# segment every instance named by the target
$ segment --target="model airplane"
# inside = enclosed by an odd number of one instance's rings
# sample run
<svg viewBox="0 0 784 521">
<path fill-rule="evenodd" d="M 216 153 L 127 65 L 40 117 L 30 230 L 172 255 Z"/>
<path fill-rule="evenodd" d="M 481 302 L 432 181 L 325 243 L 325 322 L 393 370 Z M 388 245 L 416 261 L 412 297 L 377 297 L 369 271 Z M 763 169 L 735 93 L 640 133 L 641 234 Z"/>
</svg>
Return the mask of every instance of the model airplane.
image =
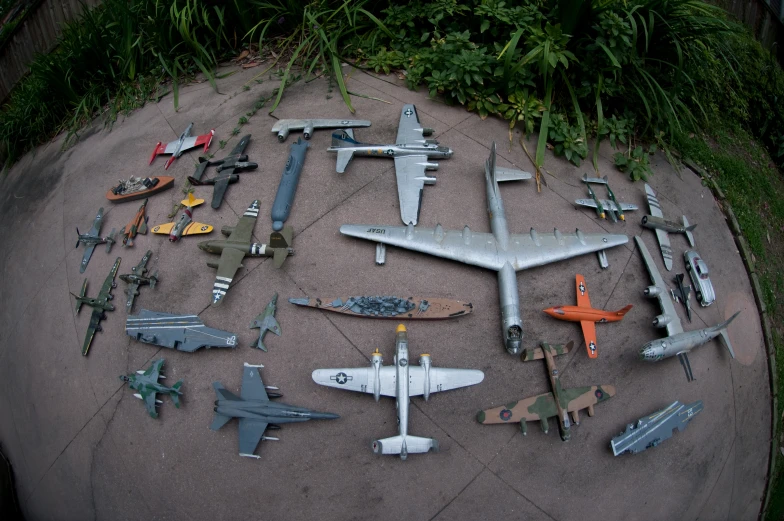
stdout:
<svg viewBox="0 0 784 521">
<path fill-rule="evenodd" d="M 591 305 L 584 277 L 577 273 L 576 278 L 576 285 L 577 305 L 553 307 L 543 310 L 546 313 L 556 319 L 575 322 L 580 322 L 585 341 L 586 349 L 589 358 L 598 358 L 598 352 L 595 325 L 596 321 L 602 323 L 620 321 L 633 306 L 629 305 L 617 311 L 612 312 L 594 309 Z"/>
<path fill-rule="evenodd" d="M 635 241 L 646 265 L 653 284 L 644 290 L 646 296 L 658 299 L 663 313 L 654 319 L 653 325 L 660 328 L 666 327 L 668 336 L 647 343 L 639 350 L 640 358 L 645 361 L 654 362 L 677 355 L 686 374 L 688 382 L 694 379 L 687 353 L 694 348 L 704 344 L 716 337 L 720 336 L 733 359 L 735 355 L 727 331 L 727 326 L 738 316 L 740 310 L 727 320 L 715 326 L 693 331 L 684 332 L 667 287 L 652 258 L 645 245 L 639 236 L 635 236 Z"/>
<path fill-rule="evenodd" d="M 235 348 L 237 344 L 237 334 L 206 327 L 197 315 L 180 315 L 150 311 L 143 308 L 137 316 L 128 315 L 126 322 L 126 334 L 138 341 L 186 352 L 194 352 L 203 347 L 228 347 Z"/>
<path fill-rule="evenodd" d="M 616 199 L 608 184 L 607 188 L 610 200 L 598 198 L 592 189 L 589 184 L 587 187 L 591 199 L 578 199 L 574 201 L 578 205 L 595 209 L 599 217 L 604 219 L 608 213 L 613 222 L 617 222 L 618 219 L 625 220 L 624 211 L 631 211 L 639 209 L 636 205 L 625 203 L 619 203 Z"/>
<path fill-rule="evenodd" d="M 372 355 L 371 367 L 361 368 L 333 369 L 317 369 L 311 375 L 316 384 L 352 391 L 373 394 L 377 402 L 382 395 L 396 398 L 399 436 L 373 441 L 372 446 L 374 452 L 378 454 L 399 454 L 404 461 L 409 453 L 425 453 L 432 449 L 438 451 L 438 441 L 432 438 L 425 438 L 408 435 L 408 414 L 410 397 L 422 395 L 426 401 L 432 393 L 475 385 L 483 381 L 484 373 L 479 370 L 456 369 L 432 367 L 430 354 L 421 354 L 419 360 L 420 367 L 410 367 L 409 359 L 407 332 L 405 326 L 401 324 L 396 329 L 396 352 L 392 366 L 382 366 L 383 359 L 377 348 Z"/>
<path fill-rule="evenodd" d="M 217 398 L 214 409 L 215 413 L 210 429 L 217 430 L 233 418 L 239 418 L 239 455 L 244 457 L 261 458 L 253 453 L 261 440 L 277 441 L 279 438 L 263 436 L 266 429 L 275 430 L 281 429 L 278 424 L 306 422 L 312 419 L 339 419 L 337 414 L 317 412 L 306 408 L 270 401 L 270 399 L 282 396 L 278 393 L 268 393 L 267 389 L 277 390 L 277 387 L 265 386 L 261 378 L 259 369 L 264 365 L 251 365 L 245 362 L 241 392 L 239 397 L 229 391 L 219 382 L 213 383 Z"/>
<path fill-rule="evenodd" d="M 504 168 L 496 167 L 495 143 L 493 143 L 489 158 L 485 164 L 485 177 L 488 214 L 490 218 L 491 233 L 473 232 L 466 226 L 463 230 L 446 231 L 438 224 L 435 229 L 416 228 L 412 225 L 405 227 L 396 227 L 376 225 L 343 225 L 340 229 L 342 234 L 400 247 L 492 270 L 497 271 L 504 343 L 509 354 L 520 353 L 523 335 L 516 272 L 593 252 L 598 252 L 602 263 L 606 264 L 605 249 L 628 243 L 628 236 L 609 234 L 586 234 L 579 230 L 574 233 L 563 233 L 556 229 L 551 233 L 539 233 L 532 229 L 528 234 L 509 234 L 498 182 L 532 178 L 530 173 Z"/>
<path fill-rule="evenodd" d="M 561 440 L 569 441 L 571 434 L 570 414 L 574 424 L 579 426 L 579 410 L 587 409 L 589 416 L 594 416 L 594 405 L 609 399 L 616 394 L 615 387 L 608 385 L 563 389 L 560 380 L 560 376 L 553 357 L 568 353 L 574 345 L 570 341 L 566 346 L 560 345 L 552 346 L 543 342 L 540 348 L 524 351 L 523 361 L 545 359 L 552 391 L 494 408 L 480 411 L 476 419 L 483 424 L 495 424 L 519 422 L 522 434 L 527 436 L 527 421 L 540 421 L 543 432 L 547 434 L 549 430 L 548 418 L 557 417 Z"/>
<path fill-rule="evenodd" d="M 353 156 L 394 158 L 401 215 L 404 224 L 417 224 L 421 206 L 422 193 L 425 184 L 435 184 L 437 178 L 426 176 L 426 170 L 437 170 L 439 164 L 428 161 L 432 158 L 450 158 L 453 152 L 450 148 L 438 146 L 438 141 L 423 139 L 433 133 L 433 129 L 423 128 L 420 122 L 414 105 L 409 104 L 403 107 L 395 143 L 390 145 L 375 145 L 361 143 L 355 140 L 352 129 L 343 130 L 332 134 L 332 145 L 328 151 L 337 153 L 337 173 L 343 173 Z"/>
<path fill-rule="evenodd" d="M 256 317 L 249 327 L 251 329 L 260 329 L 260 335 L 257 341 L 252 346 L 260 349 L 266 352 L 268 350 L 263 343 L 263 340 L 267 332 L 271 332 L 278 336 L 281 336 L 281 328 L 275 317 L 278 295 L 276 292 L 271 301 L 267 305 L 264 311 Z"/>
<path fill-rule="evenodd" d="M 87 286 L 87 279 L 84 280 L 79 296 L 75 295 L 76 301 L 76 314 L 80 312 L 82 305 L 87 305 L 93 308 L 90 320 L 83 345 L 82 353 L 85 357 L 89 350 L 91 343 L 96 332 L 103 331 L 100 322 L 106 318 L 105 311 L 112 311 L 116 308 L 110 302 L 114 298 L 111 292 L 116 286 L 115 278 L 122 258 L 118 257 L 115 262 L 100 291 L 97 298 L 93 298 L 85 297 Z"/>
<path fill-rule="evenodd" d="M 213 195 L 211 206 L 214 209 L 218 209 L 221 204 L 229 185 L 239 181 L 239 174 L 241 171 L 254 170 L 258 167 L 257 163 L 252 162 L 248 162 L 248 155 L 242 155 L 249 142 L 251 135 L 249 134 L 241 139 L 227 157 L 222 160 L 210 161 L 203 158 L 199 158 L 200 163 L 194 175 L 188 177 L 189 182 L 194 186 L 213 185 Z M 217 173 L 215 177 L 211 179 L 202 180 L 201 178 L 205 168 L 211 165 L 217 165 Z"/>
<path fill-rule="evenodd" d="M 214 283 L 212 305 L 216 306 L 220 304 L 227 292 L 236 272 L 242 265 L 243 258 L 247 256 L 254 257 L 264 256 L 273 257 L 275 268 L 280 267 L 288 256 L 294 253 L 290 246 L 292 239 L 293 231 L 290 226 L 285 228 L 280 232 L 273 232 L 270 236 L 269 244 L 252 243 L 252 233 L 259 211 L 259 200 L 254 200 L 240 219 L 236 227 L 223 227 L 220 232 L 227 236 L 227 240 L 219 240 L 205 241 L 198 244 L 199 248 L 207 253 L 220 254 L 219 262 L 207 262 L 208 266 L 217 269 L 216 279 Z"/>
<path fill-rule="evenodd" d="M 282 174 L 281 179 L 272 208 L 271 215 L 273 223 L 273 230 L 280 231 L 289 216 L 293 202 L 309 144 L 300 139 L 295 143 L 290 146 L 290 153 Z"/>
<path fill-rule="evenodd" d="M 674 300 L 679 301 L 685 306 L 689 322 L 693 321 L 691 315 L 692 315 L 690 303 L 690 298 L 691 286 L 685 285 L 684 282 L 684 274 L 677 274 L 674 279 L 677 286 L 677 289 L 675 294 L 677 298 Z"/>
<path fill-rule="evenodd" d="M 208 134 L 196 136 L 191 136 L 193 125 L 191 122 L 177 140 L 172 141 L 165 145 L 160 142 L 158 142 L 150 158 L 149 164 L 151 165 L 157 155 L 170 154 L 171 156 L 165 164 L 165 169 L 168 169 L 170 165 L 186 151 L 198 146 L 204 145 L 204 152 L 206 153 L 211 143 L 213 137 L 216 131 L 213 128 Z"/>
<path fill-rule="evenodd" d="M 141 206 L 134 217 L 126 226 L 123 231 L 123 245 L 129 247 L 133 246 L 134 239 L 137 234 L 141 234 L 146 235 L 148 228 L 147 223 L 149 218 L 145 215 L 148 198 L 144 202 Z"/>
<path fill-rule="evenodd" d="M 111 250 L 111 248 L 115 241 L 115 230 L 113 229 L 110 235 L 103 237 L 100 236 L 100 232 L 104 209 L 100 208 L 90 230 L 85 234 L 81 234 L 76 227 L 78 237 L 76 247 L 80 244 L 85 244 L 85 249 L 80 267 L 80 273 L 84 273 L 94 250 L 97 245 L 106 243 L 106 250 L 108 254 Z"/>
<path fill-rule="evenodd" d="M 127 314 L 131 312 L 134 302 L 135 296 L 139 295 L 139 287 L 142 285 L 149 285 L 152 290 L 158 281 L 157 272 L 149 277 L 146 276 L 147 270 L 146 265 L 152 255 L 152 250 L 148 250 L 138 265 L 132 268 L 132 273 L 128 274 L 122 274 L 118 277 L 123 281 L 129 285 L 125 292 L 127 296 L 126 307 Z"/>
<path fill-rule="evenodd" d="M 668 407 L 638 420 L 636 425 L 628 424 L 625 430 L 611 440 L 611 447 L 615 456 L 628 452 L 634 454 L 638 453 L 655 446 L 672 437 L 673 429 L 677 428 L 679 432 L 683 431 L 692 419 L 703 410 L 703 402 L 699 401 L 686 405 L 676 401 Z"/>
<path fill-rule="evenodd" d="M 150 416 L 154 418 L 159 417 L 156 408 L 163 402 L 155 398 L 158 393 L 164 393 L 169 394 L 176 408 L 180 407 L 179 397 L 183 394 L 180 390 L 183 383 L 182 379 L 175 383 L 171 388 L 163 385 L 158 382 L 159 378 L 166 378 L 160 373 L 164 363 L 164 359 L 160 359 L 153 362 L 146 371 L 137 371 L 136 373 L 120 376 L 120 379 L 128 383 L 131 389 L 138 391 L 134 396 L 143 401 Z"/>
<path fill-rule="evenodd" d="M 302 120 L 294 119 L 284 119 L 276 122 L 271 131 L 277 134 L 278 142 L 284 142 L 291 130 L 302 130 L 304 139 L 309 140 L 316 129 L 356 128 L 371 126 L 371 122 L 366 120 L 349 120 L 327 119 L 306 119 Z"/>
<path fill-rule="evenodd" d="M 647 215 L 642 218 L 642 226 L 655 230 L 662 254 L 666 270 L 671 271 L 673 264 L 673 251 L 671 247 L 668 232 L 679 233 L 684 233 L 686 236 L 690 245 L 694 248 L 694 238 L 691 232 L 697 225 L 690 225 L 684 215 L 683 217 L 683 225 L 664 220 L 661 206 L 652 188 L 646 182 L 645 189 L 651 215 Z"/>
<path fill-rule="evenodd" d="M 169 242 L 175 242 L 183 236 L 209 233 L 213 230 L 213 226 L 192 221 L 192 208 L 205 202 L 203 199 L 198 199 L 194 198 L 193 193 L 188 193 L 188 199 L 180 201 L 185 208 L 177 223 L 172 222 L 155 226 L 152 230 L 153 233 L 160 234 L 169 234 Z"/>
<path fill-rule="evenodd" d="M 290 298 L 289 302 L 296 305 L 331 311 L 348 315 L 360 317 L 398 319 L 439 319 L 454 318 L 471 313 L 473 309 L 473 304 L 451 299 L 441 298 L 422 298 L 412 297 L 404 298 L 393 296 L 352 296 L 333 298 Z"/>
</svg>

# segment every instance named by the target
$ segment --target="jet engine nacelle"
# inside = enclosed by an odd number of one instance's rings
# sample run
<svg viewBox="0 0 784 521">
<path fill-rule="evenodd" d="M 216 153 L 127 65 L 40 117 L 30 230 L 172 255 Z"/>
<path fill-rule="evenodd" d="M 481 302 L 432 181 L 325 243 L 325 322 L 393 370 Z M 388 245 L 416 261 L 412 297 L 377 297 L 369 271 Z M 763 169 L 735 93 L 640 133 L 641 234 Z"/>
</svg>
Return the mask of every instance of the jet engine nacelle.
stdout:
<svg viewBox="0 0 784 521">
<path fill-rule="evenodd" d="M 277 135 L 279 142 L 283 142 L 288 136 L 290 131 L 287 125 L 286 125 L 281 128 Z"/>
<path fill-rule="evenodd" d="M 380 369 L 382 365 L 383 359 L 382 355 L 379 352 L 377 348 L 376 351 L 372 354 L 372 358 L 371 363 L 374 369 L 374 387 L 373 392 L 375 400 L 379 402 L 380 396 Z"/>
<path fill-rule="evenodd" d="M 439 166 L 439 164 L 435 162 L 426 162 L 424 165 L 426 170 L 433 171 L 434 171 L 438 170 Z"/>
<path fill-rule="evenodd" d="M 221 233 L 225 236 L 230 236 L 233 232 L 235 228 L 234 226 L 223 226 L 221 229 Z"/>
<path fill-rule="evenodd" d="M 314 130 L 314 126 L 313 126 L 312 122 L 308 122 L 303 129 L 303 135 L 306 140 L 310 139 Z"/>
<path fill-rule="evenodd" d="M 661 289 L 657 286 L 650 286 L 644 290 L 644 293 L 647 297 L 652 298 L 656 297 L 661 294 Z"/>
<path fill-rule="evenodd" d="M 424 136 L 429 136 L 433 134 L 434 133 L 434 129 L 426 127 L 425 126 L 422 130 L 423 137 Z"/>
<path fill-rule="evenodd" d="M 672 320 L 674 318 L 666 314 L 662 314 L 655 317 L 652 324 L 656 327 L 662 328 L 669 324 Z"/>
<path fill-rule="evenodd" d="M 426 401 L 429 399 L 430 389 L 430 378 L 431 358 L 429 354 L 421 354 L 419 362 L 420 366 L 423 367 L 424 371 L 423 396 Z"/>
</svg>

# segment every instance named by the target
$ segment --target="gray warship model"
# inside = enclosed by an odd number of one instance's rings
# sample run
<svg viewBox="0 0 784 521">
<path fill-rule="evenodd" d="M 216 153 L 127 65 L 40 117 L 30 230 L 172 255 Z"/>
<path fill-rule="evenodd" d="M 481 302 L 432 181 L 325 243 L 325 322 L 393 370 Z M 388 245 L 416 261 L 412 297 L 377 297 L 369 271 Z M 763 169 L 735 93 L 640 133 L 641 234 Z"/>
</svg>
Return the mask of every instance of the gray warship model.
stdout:
<svg viewBox="0 0 784 521">
<path fill-rule="evenodd" d="M 679 431 L 683 431 L 692 419 L 703 410 L 703 402 L 699 401 L 686 405 L 676 401 L 669 406 L 652 414 L 639 419 L 636 424 L 628 424 L 625 431 L 612 439 L 610 444 L 615 456 L 628 452 L 634 454 L 655 446 L 672 437 L 673 429 L 677 428 Z"/>
</svg>

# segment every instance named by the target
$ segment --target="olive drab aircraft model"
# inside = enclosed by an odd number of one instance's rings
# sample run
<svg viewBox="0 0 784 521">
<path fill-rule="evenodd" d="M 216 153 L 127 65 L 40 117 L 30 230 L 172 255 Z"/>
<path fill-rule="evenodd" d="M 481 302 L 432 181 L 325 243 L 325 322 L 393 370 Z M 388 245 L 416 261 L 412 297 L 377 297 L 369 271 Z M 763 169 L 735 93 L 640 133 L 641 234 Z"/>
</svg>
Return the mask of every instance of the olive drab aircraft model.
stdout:
<svg viewBox="0 0 784 521">
<path fill-rule="evenodd" d="M 153 362 L 147 370 L 143 371 L 140 370 L 133 374 L 120 376 L 120 379 L 129 384 L 130 388 L 139 392 L 134 394 L 135 397 L 143 401 L 149 414 L 153 419 L 158 417 L 157 407 L 162 404 L 161 400 L 156 399 L 156 395 L 159 393 L 169 394 L 176 408 L 180 407 L 179 397 L 183 394 L 180 390 L 183 383 L 182 379 L 175 383 L 171 388 L 163 385 L 158 382 L 159 379 L 165 379 L 165 375 L 160 374 L 164 364 L 164 359 L 160 359 Z"/>
<path fill-rule="evenodd" d="M 684 215 L 682 225 L 664 219 L 661 206 L 652 188 L 646 182 L 645 189 L 650 211 L 650 215 L 643 216 L 641 223 L 644 227 L 654 230 L 656 234 L 660 247 L 666 270 L 671 271 L 673 264 L 673 251 L 669 239 L 668 232 L 677 233 L 684 233 L 691 247 L 695 247 L 692 231 L 697 225 L 690 225 Z"/>
<path fill-rule="evenodd" d="M 222 227 L 221 232 L 228 239 L 199 242 L 198 247 L 205 252 L 221 255 L 219 262 L 207 262 L 207 266 L 218 269 L 213 288 L 212 306 L 216 306 L 220 304 L 227 292 L 236 272 L 242 265 L 242 261 L 246 256 L 255 257 L 264 256 L 273 257 L 275 267 L 279 268 L 289 255 L 293 255 L 294 251 L 289 246 L 292 240 L 293 232 L 292 228 L 287 226 L 280 232 L 273 232 L 270 236 L 269 244 L 252 243 L 252 233 L 259 211 L 260 204 L 258 200 L 254 200 L 234 227 Z"/>
<path fill-rule="evenodd" d="M 408 341 L 406 327 L 401 324 L 396 329 L 396 352 L 393 366 L 382 366 L 383 359 L 377 348 L 373 354 L 370 368 L 318 369 L 312 373 L 313 380 L 320 385 L 358 392 L 373 394 L 377 402 L 381 396 L 395 397 L 397 402 L 397 421 L 400 435 L 384 439 L 373 441 L 372 448 L 376 454 L 398 454 L 403 461 L 409 453 L 425 453 L 432 449 L 437 452 L 439 447 L 438 440 L 408 435 L 408 414 L 410 397 L 422 395 L 427 402 L 430 394 L 479 384 L 484 380 L 484 374 L 481 370 L 458 369 L 432 367 L 430 354 L 421 354 L 419 360 L 419 367 L 411 367 L 409 363 Z"/>
<path fill-rule="evenodd" d="M 110 235 L 103 237 L 100 236 L 100 232 L 104 209 L 100 208 L 90 230 L 85 234 L 81 234 L 76 227 L 78 237 L 76 247 L 80 244 L 85 244 L 85 249 L 80 266 L 80 273 L 84 273 L 94 250 L 97 245 L 106 243 L 106 250 L 108 254 L 111 250 L 111 248 L 115 241 L 115 230 L 113 229 Z"/>
<path fill-rule="evenodd" d="M 473 232 L 467 226 L 462 230 L 446 231 L 439 225 L 431 229 L 416 228 L 412 225 L 405 226 L 361 225 L 344 225 L 339 229 L 342 234 L 424 253 L 492 270 L 497 272 L 504 344 L 509 354 L 519 354 L 522 344 L 523 332 L 516 272 L 597 251 L 601 263 L 606 264 L 605 249 L 628 243 L 628 237 L 623 235 L 592 233 L 584 233 L 578 229 L 575 233 L 563 233 L 556 229 L 551 233 L 539 233 L 532 229 L 527 234 L 509 234 L 498 182 L 526 179 L 532 178 L 530 173 L 496 166 L 495 142 L 493 143 L 489 158 L 485 164 L 485 179 L 487 195 L 487 206 L 491 232 Z"/>
<path fill-rule="evenodd" d="M 177 140 L 172 141 L 165 145 L 160 142 L 158 142 L 150 158 L 149 164 L 152 164 L 156 156 L 164 154 L 171 155 L 165 164 L 165 169 L 168 169 L 170 165 L 186 151 L 204 144 L 204 152 L 206 153 L 216 132 L 213 128 L 208 134 L 195 136 L 191 136 L 193 125 L 191 122 Z"/>
<path fill-rule="evenodd" d="M 123 235 L 123 246 L 133 247 L 134 239 L 138 234 L 146 235 L 148 230 L 148 216 L 146 216 L 146 207 L 148 200 L 146 197 L 144 201 L 132 220 L 127 224 L 122 233 Z"/>
<path fill-rule="evenodd" d="M 584 276 L 576 274 L 576 306 L 560 306 L 548 308 L 543 311 L 554 318 L 567 321 L 580 322 L 585 341 L 586 349 L 589 358 L 598 358 L 598 352 L 595 323 L 615 322 L 621 320 L 633 305 L 629 305 L 617 311 L 605 311 L 592 308 Z"/>
<path fill-rule="evenodd" d="M 338 419 L 339 415 L 313 411 L 309 409 L 278 402 L 273 402 L 269 399 L 282 396 L 278 393 L 268 393 L 266 389 L 275 390 L 279 388 L 264 385 L 259 370 L 264 365 L 252 365 L 245 362 L 241 392 L 239 397 L 229 391 L 219 382 L 213 383 L 217 398 L 214 409 L 215 414 L 210 429 L 217 430 L 233 418 L 239 418 L 239 455 L 244 457 L 261 458 L 254 453 L 260 441 L 278 441 L 278 438 L 264 436 L 265 430 L 280 430 L 279 424 L 304 422 L 313 419 Z"/>
<path fill-rule="evenodd" d="M 454 154 L 450 148 L 439 146 L 437 141 L 423 139 L 433 133 L 433 129 L 422 127 L 414 105 L 403 106 L 395 144 L 385 145 L 366 144 L 355 141 L 352 129 L 341 130 L 332 134 L 332 145 L 328 151 L 337 153 L 336 172 L 344 173 L 348 164 L 354 156 L 369 157 L 385 157 L 394 159 L 401 215 L 404 224 L 417 224 L 421 206 L 422 193 L 425 184 L 435 184 L 437 178 L 426 176 L 426 170 L 437 170 L 439 164 L 429 161 L 430 158 L 449 158 Z"/>
<path fill-rule="evenodd" d="M 118 275 L 121 280 L 128 284 L 125 292 L 127 296 L 126 306 L 126 310 L 129 315 L 132 310 L 133 304 L 136 296 L 139 295 L 139 287 L 143 285 L 149 285 L 152 290 L 158 281 L 157 272 L 150 276 L 146 276 L 147 270 L 146 265 L 153 253 L 152 250 L 148 250 L 137 266 L 132 267 L 132 273 Z"/>
<path fill-rule="evenodd" d="M 154 226 L 152 232 L 158 234 L 169 234 L 169 242 L 175 242 L 183 236 L 209 233 L 213 230 L 213 226 L 196 222 L 192 220 L 192 208 L 204 203 L 204 199 L 198 199 L 194 198 L 193 193 L 189 193 L 187 199 L 180 201 L 185 208 L 179 219 L 176 223 L 172 222 Z"/>
<path fill-rule="evenodd" d="M 644 290 L 644 294 L 650 298 L 657 298 L 663 313 L 654 318 L 653 325 L 659 328 L 666 328 L 668 336 L 647 343 L 640 349 L 639 356 L 643 361 L 654 362 L 677 355 L 685 372 L 688 381 L 693 381 L 694 377 L 687 354 L 694 348 L 704 344 L 717 337 L 721 337 L 731 356 L 736 358 L 727 331 L 728 326 L 741 311 L 737 312 L 724 322 L 715 326 L 687 332 L 684 331 L 668 289 L 647 248 L 639 236 L 635 236 L 635 241 L 642 256 L 653 284 Z"/>
<path fill-rule="evenodd" d="M 540 421 L 543 432 L 547 434 L 549 430 L 548 418 L 557 417 L 561 440 L 568 441 L 571 436 L 571 422 L 579 426 L 579 411 L 587 408 L 588 416 L 594 416 L 594 405 L 609 399 L 617 393 L 612 385 L 591 386 L 566 389 L 561 385 L 559 372 L 555 364 L 554 357 L 570 352 L 574 342 L 570 342 L 565 346 L 542 343 L 540 348 L 525 351 L 522 357 L 524 361 L 545 359 L 552 391 L 497 407 L 481 411 L 477 415 L 478 422 L 484 424 L 519 423 L 523 435 L 527 435 L 527 421 Z"/>
<path fill-rule="evenodd" d="M 252 162 L 248 162 L 248 155 L 242 155 L 250 140 L 251 134 L 243 136 L 228 156 L 222 160 L 218 160 L 214 161 L 203 158 L 199 158 L 200 163 L 193 176 L 189 176 L 188 181 L 194 186 L 213 185 L 213 195 L 211 206 L 214 209 L 219 209 L 229 185 L 239 181 L 239 174 L 241 171 L 254 170 L 258 167 L 257 163 Z M 202 180 L 203 173 L 207 166 L 217 165 L 217 173 L 214 178 Z"/>
<path fill-rule="evenodd" d="M 82 354 L 86 356 L 93 340 L 95 333 L 103 330 L 99 323 L 106 318 L 105 311 L 112 311 L 116 308 L 110 302 L 114 297 L 111 292 L 116 286 L 115 278 L 122 259 L 118 257 L 115 262 L 100 291 L 97 298 L 93 298 L 85 297 L 87 286 L 87 278 L 84 281 L 79 295 L 73 295 L 76 299 L 76 314 L 80 312 L 82 305 L 87 305 L 93 308 L 91 316 L 82 349 Z"/>
<path fill-rule="evenodd" d="M 371 122 L 366 120 L 350 120 L 328 119 L 284 119 L 276 122 L 271 131 L 277 134 L 278 139 L 281 143 L 285 141 L 291 131 L 302 130 L 304 139 L 309 140 L 315 130 L 320 129 L 357 128 L 371 126 Z"/>
</svg>

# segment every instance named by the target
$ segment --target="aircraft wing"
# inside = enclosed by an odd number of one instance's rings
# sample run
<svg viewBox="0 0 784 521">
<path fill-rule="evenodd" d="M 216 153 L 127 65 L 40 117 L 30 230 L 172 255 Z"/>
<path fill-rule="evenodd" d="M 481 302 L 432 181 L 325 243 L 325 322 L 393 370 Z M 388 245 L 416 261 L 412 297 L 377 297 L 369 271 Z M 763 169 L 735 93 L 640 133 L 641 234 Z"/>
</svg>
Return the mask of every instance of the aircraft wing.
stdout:
<svg viewBox="0 0 784 521">
<path fill-rule="evenodd" d="M 239 451 L 240 455 L 252 456 L 268 425 L 265 421 L 249 418 L 239 418 Z"/>
<path fill-rule="evenodd" d="M 463 369 L 457 369 L 437 367 L 431 367 L 429 378 L 429 388 L 430 393 L 440 392 L 475 385 L 483 381 L 484 377 L 484 373 L 479 370 Z M 424 394 L 425 376 L 425 370 L 420 366 L 411 366 L 409 369 L 409 396 L 420 396 Z"/>
<path fill-rule="evenodd" d="M 653 284 L 659 291 L 656 297 L 658 300 L 663 314 L 672 318 L 666 326 L 668 337 L 683 332 L 682 325 L 670 295 L 668 287 L 664 281 L 643 241 L 639 236 L 635 236 L 635 241 L 646 265 L 648 271 Z"/>
<path fill-rule="evenodd" d="M 169 234 L 175 225 L 176 224 L 173 222 L 163 224 L 154 226 L 151 231 L 157 234 Z"/>
<path fill-rule="evenodd" d="M 126 305 L 126 309 L 127 313 L 130 313 L 132 309 L 134 300 L 140 286 L 138 283 L 129 283 L 125 291 L 127 295 Z"/>
<path fill-rule="evenodd" d="M 320 385 L 358 392 L 373 394 L 375 386 L 375 369 L 371 367 L 356 368 L 318 369 L 312 372 L 313 381 Z M 379 369 L 380 395 L 392 397 L 396 397 L 396 366 L 384 366 Z"/>
<path fill-rule="evenodd" d="M 406 104 L 402 110 L 395 144 L 399 145 L 403 144 L 424 143 L 425 139 L 423 135 L 423 129 L 417 114 L 416 107 L 412 104 Z"/>
<path fill-rule="evenodd" d="M 672 250 L 668 234 L 666 231 L 656 228 L 655 230 L 664 261 L 665 268 L 669 271 L 672 269 L 673 263 Z M 646 183 L 645 186 L 646 194 L 649 206 L 649 211 L 652 216 L 663 218 L 663 214 L 661 210 L 661 206 L 652 188 Z"/>
<path fill-rule="evenodd" d="M 141 389 L 140 393 L 145 404 L 145 406 L 148 412 L 153 418 L 157 418 L 158 416 L 155 405 L 156 397 L 156 392 L 151 390 L 147 390 Z"/>
<path fill-rule="evenodd" d="M 544 420 L 548 418 L 557 416 L 558 412 L 555 400 L 553 394 L 549 392 L 527 398 L 501 406 L 485 410 L 479 413 L 478 417 L 478 421 L 483 424 L 515 423 L 522 420 L 531 421 Z"/>
<path fill-rule="evenodd" d="M 259 200 L 254 200 L 240 219 L 228 239 L 229 241 L 246 242 L 251 242 L 252 233 L 259 211 L 260 204 Z"/>
<path fill-rule="evenodd" d="M 616 394 L 614 386 L 604 385 L 602 386 L 591 386 L 567 389 L 562 389 L 560 394 L 562 402 L 561 406 L 569 412 L 573 412 L 588 408 L 600 402 L 607 400 Z"/>
<path fill-rule="evenodd" d="M 201 223 L 195 222 L 191 222 L 182 230 L 181 236 L 210 233 L 213 229 L 213 226 Z"/>
<path fill-rule="evenodd" d="M 596 202 L 592 199 L 575 199 L 575 204 L 586 207 L 594 208 L 598 208 Z"/>
<path fill-rule="evenodd" d="M 601 202 L 605 208 L 613 211 L 618 212 L 618 205 L 614 201 L 602 199 Z M 633 204 L 620 202 L 619 204 L 622 211 L 631 211 L 638 210 L 638 206 Z"/>
<path fill-rule="evenodd" d="M 85 249 L 81 263 L 80 268 L 80 273 L 84 273 L 88 264 L 92 254 L 97 244 L 85 244 Z"/>
<path fill-rule="evenodd" d="M 120 265 L 121 259 L 122 258 L 118 257 L 104 282 L 102 287 L 99 293 L 98 298 L 104 298 L 111 294 L 112 288 L 116 286 L 114 280 Z"/>
<path fill-rule="evenodd" d="M 237 156 L 242 155 L 249 142 L 251 135 L 249 134 L 242 137 L 241 139 L 235 146 L 229 154 L 229 156 Z"/>
<path fill-rule="evenodd" d="M 97 215 L 91 228 L 87 235 L 98 236 L 101 228 L 101 224 L 104 211 L 102 207 L 98 211 Z"/>
<path fill-rule="evenodd" d="M 416 225 L 418 221 L 419 214 L 425 181 L 427 179 L 425 166 L 428 160 L 426 156 L 423 155 L 419 156 L 400 156 L 394 158 L 400 207 L 401 217 L 404 223 Z"/>
<path fill-rule="evenodd" d="M 260 373 L 259 368 L 246 363 L 244 367 L 243 379 L 242 383 L 241 394 L 242 399 L 246 400 L 269 401 Z"/>
<path fill-rule="evenodd" d="M 189 136 L 184 138 L 180 149 L 180 153 L 184 152 L 190 149 L 201 145 L 206 144 L 205 150 L 208 148 L 214 134 L 212 130 L 209 134 L 194 136 Z M 174 154 L 179 143 L 179 139 L 172 141 L 167 144 L 163 153 L 170 154 Z"/>
<path fill-rule="evenodd" d="M 228 187 L 233 169 L 230 171 L 223 172 L 216 177 L 214 181 L 212 202 L 211 203 L 211 207 L 215 209 L 219 208 L 221 204 Z"/>
<path fill-rule="evenodd" d="M 141 276 L 145 274 L 147 270 L 146 271 L 146 266 L 149 260 L 152 255 L 152 250 L 148 250 L 138 264 L 131 270 L 136 274 Z"/>
<path fill-rule="evenodd" d="M 242 265 L 242 261 L 245 255 L 244 251 L 231 247 L 225 247 L 222 251 L 213 288 L 213 299 L 212 304 L 215 305 L 219 304 L 225 295 L 236 272 Z"/>
<path fill-rule="evenodd" d="M 83 355 L 86 356 L 89 350 L 96 331 L 98 331 L 100 322 L 103 316 L 103 311 L 98 309 L 93 309 L 88 327 L 83 345 L 82 352 Z"/>
<path fill-rule="evenodd" d="M 591 358 L 598 358 L 596 335 L 595 321 L 580 321 L 588 355 Z"/>
<path fill-rule="evenodd" d="M 308 120 L 294 119 L 280 120 L 276 122 L 271 131 L 276 133 L 282 130 L 284 126 L 290 130 L 302 130 L 308 124 L 312 125 L 314 129 L 337 128 L 352 128 L 367 127 L 371 126 L 371 122 L 366 120 L 351 120 L 329 119 L 312 119 Z"/>
<path fill-rule="evenodd" d="M 576 300 L 577 306 L 582 307 L 591 307 L 591 305 L 585 279 L 581 274 L 576 274 Z"/>
<path fill-rule="evenodd" d="M 144 375 L 151 377 L 156 381 L 159 379 L 160 372 L 164 364 L 164 359 L 160 359 L 153 362 L 149 368 L 144 372 Z"/>
</svg>

